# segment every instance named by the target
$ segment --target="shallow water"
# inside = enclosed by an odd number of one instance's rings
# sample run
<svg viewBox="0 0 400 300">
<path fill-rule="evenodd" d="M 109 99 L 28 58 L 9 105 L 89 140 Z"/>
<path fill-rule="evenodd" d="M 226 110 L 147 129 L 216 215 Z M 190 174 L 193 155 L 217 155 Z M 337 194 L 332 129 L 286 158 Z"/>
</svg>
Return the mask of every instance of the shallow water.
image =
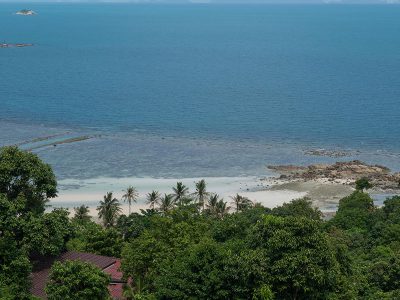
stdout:
<svg viewBox="0 0 400 300">
<path fill-rule="evenodd" d="M 22 8 L 20 4 L 0 4 L 0 39 L 12 43 L 34 43 L 35 47 L 0 49 L 0 145 L 27 142 L 21 147 L 46 146 L 32 150 L 53 165 L 59 179 L 109 177 L 158 177 L 173 178 L 211 176 L 256 176 L 268 174 L 264 165 L 290 163 L 301 164 L 335 161 L 339 159 L 303 155 L 305 150 L 319 148 L 351 150 L 349 156 L 340 159 L 358 159 L 386 165 L 400 171 L 400 127 L 397 122 L 400 111 L 400 6 L 256 5 L 168 5 L 98 4 L 33 4 L 29 6 L 40 14 L 32 17 L 17 16 L 12 13 Z M 88 135 L 93 138 L 79 142 L 53 145 L 60 140 Z M 38 142 L 32 139 L 53 135 L 60 137 Z"/>
</svg>

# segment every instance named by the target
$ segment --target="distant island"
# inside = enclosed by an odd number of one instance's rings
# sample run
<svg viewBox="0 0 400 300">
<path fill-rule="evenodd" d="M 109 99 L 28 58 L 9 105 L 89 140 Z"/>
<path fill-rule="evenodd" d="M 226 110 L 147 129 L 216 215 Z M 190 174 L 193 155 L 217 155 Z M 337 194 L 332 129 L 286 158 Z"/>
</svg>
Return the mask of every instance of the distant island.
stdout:
<svg viewBox="0 0 400 300">
<path fill-rule="evenodd" d="M 18 15 L 36 15 L 37 13 L 35 11 L 26 9 L 22 9 L 24 10 L 21 10 L 15 13 Z"/>
</svg>

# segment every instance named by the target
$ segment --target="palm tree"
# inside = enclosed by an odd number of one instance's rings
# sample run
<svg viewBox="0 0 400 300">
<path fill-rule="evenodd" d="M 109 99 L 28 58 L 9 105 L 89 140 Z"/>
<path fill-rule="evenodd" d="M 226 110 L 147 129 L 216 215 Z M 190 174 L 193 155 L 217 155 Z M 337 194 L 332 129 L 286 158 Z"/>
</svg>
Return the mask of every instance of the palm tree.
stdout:
<svg viewBox="0 0 400 300">
<path fill-rule="evenodd" d="M 188 193 L 189 191 L 188 187 L 187 187 L 181 182 L 177 182 L 176 187 L 173 187 L 173 193 L 175 201 L 180 205 L 182 205 L 182 201 Z"/>
<path fill-rule="evenodd" d="M 227 206 L 227 202 L 223 201 L 223 199 L 222 199 L 218 201 L 216 205 L 216 213 L 217 217 L 221 218 L 222 220 L 229 212 L 230 208 L 231 207 Z"/>
<path fill-rule="evenodd" d="M 159 210 L 165 215 L 175 207 L 174 195 L 170 194 L 165 194 L 164 197 L 161 198 L 159 205 Z"/>
<path fill-rule="evenodd" d="M 219 218 L 223 218 L 225 215 L 229 213 L 229 211 L 230 207 L 226 205 L 228 204 L 222 199 L 220 199 L 218 194 L 214 194 L 210 196 L 207 206 L 207 210 L 211 213 L 210 214 L 215 216 Z"/>
<path fill-rule="evenodd" d="M 89 207 L 84 205 L 80 205 L 82 206 L 76 207 L 74 208 L 75 214 L 73 218 L 73 220 L 75 220 L 80 223 L 82 223 L 87 222 L 91 220 L 91 218 L 89 215 Z"/>
<path fill-rule="evenodd" d="M 132 202 L 136 202 L 139 195 L 138 191 L 133 186 L 129 186 L 125 191 L 122 192 L 126 193 L 122 196 L 122 200 L 123 198 L 124 202 L 128 202 L 129 206 L 129 216 L 131 213 L 131 204 Z"/>
<path fill-rule="evenodd" d="M 159 203 L 160 199 L 160 195 L 158 191 L 154 191 L 154 189 L 152 192 L 147 194 L 146 196 L 147 202 L 145 203 L 149 204 L 150 208 L 153 209 L 155 208 L 155 205 Z"/>
<path fill-rule="evenodd" d="M 241 204 L 241 210 L 243 210 L 254 207 L 254 202 L 249 199 L 245 197 L 244 196 Z"/>
<path fill-rule="evenodd" d="M 239 212 L 242 199 L 242 198 L 243 197 L 238 194 L 235 195 L 237 196 L 231 196 L 230 198 L 232 199 L 232 203 L 235 207 L 236 208 L 236 212 Z"/>
<path fill-rule="evenodd" d="M 234 204 L 236 209 L 236 212 L 249 208 L 253 206 L 253 202 L 249 199 L 246 197 L 236 194 L 237 195 L 230 198 L 234 201 L 232 201 L 232 204 Z"/>
<path fill-rule="evenodd" d="M 99 218 L 102 219 L 104 227 L 108 227 L 113 226 L 115 223 L 117 218 L 121 211 L 121 209 L 119 201 L 115 198 L 113 198 L 113 194 L 112 192 L 108 192 L 104 197 L 104 201 L 100 201 L 100 205 L 97 207 L 98 213 Z"/>
<path fill-rule="evenodd" d="M 204 211 L 206 203 L 209 194 L 206 189 L 206 183 L 204 179 L 203 179 L 198 182 L 195 183 L 196 188 L 196 192 L 194 194 L 196 197 L 200 206 L 203 208 Z"/>
<path fill-rule="evenodd" d="M 216 214 L 217 205 L 219 200 L 219 195 L 217 194 L 212 194 L 209 199 L 208 204 L 206 205 L 209 212 L 214 215 Z"/>
</svg>

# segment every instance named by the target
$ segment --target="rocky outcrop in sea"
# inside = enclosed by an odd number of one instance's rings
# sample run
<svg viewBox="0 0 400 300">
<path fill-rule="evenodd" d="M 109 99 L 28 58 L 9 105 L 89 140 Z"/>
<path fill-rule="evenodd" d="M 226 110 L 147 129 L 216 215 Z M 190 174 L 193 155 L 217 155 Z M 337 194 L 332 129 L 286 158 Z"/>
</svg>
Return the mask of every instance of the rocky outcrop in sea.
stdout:
<svg viewBox="0 0 400 300">
<path fill-rule="evenodd" d="M 337 181 L 341 181 L 346 184 L 353 185 L 356 180 L 364 177 L 369 179 L 376 190 L 393 190 L 400 191 L 400 172 L 392 173 L 390 169 L 384 166 L 378 165 L 370 165 L 358 160 L 352 160 L 354 161 L 342 162 L 337 162 L 333 164 L 315 164 L 307 166 L 286 165 L 268 166 L 269 169 L 280 174 L 280 179 L 295 180 L 312 180 L 321 179 L 333 182 Z"/>
</svg>

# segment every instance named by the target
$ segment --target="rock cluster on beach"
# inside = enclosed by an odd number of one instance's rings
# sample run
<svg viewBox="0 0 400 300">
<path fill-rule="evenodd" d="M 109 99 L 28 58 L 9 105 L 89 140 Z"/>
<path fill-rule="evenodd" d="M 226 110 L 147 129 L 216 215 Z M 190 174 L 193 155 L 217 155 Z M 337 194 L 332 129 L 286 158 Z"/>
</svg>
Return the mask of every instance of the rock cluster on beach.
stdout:
<svg viewBox="0 0 400 300">
<path fill-rule="evenodd" d="M 275 166 L 268 166 L 269 169 L 281 174 L 280 179 L 295 180 L 326 180 L 329 182 L 340 182 L 351 185 L 358 179 L 364 177 L 368 178 L 375 188 L 375 189 L 388 190 L 400 190 L 400 173 L 391 173 L 390 169 L 384 166 L 376 165 L 369 165 L 363 162 L 356 160 L 353 161 L 345 162 L 337 162 L 333 164 L 316 164 L 308 166 L 283 165 Z"/>
</svg>

